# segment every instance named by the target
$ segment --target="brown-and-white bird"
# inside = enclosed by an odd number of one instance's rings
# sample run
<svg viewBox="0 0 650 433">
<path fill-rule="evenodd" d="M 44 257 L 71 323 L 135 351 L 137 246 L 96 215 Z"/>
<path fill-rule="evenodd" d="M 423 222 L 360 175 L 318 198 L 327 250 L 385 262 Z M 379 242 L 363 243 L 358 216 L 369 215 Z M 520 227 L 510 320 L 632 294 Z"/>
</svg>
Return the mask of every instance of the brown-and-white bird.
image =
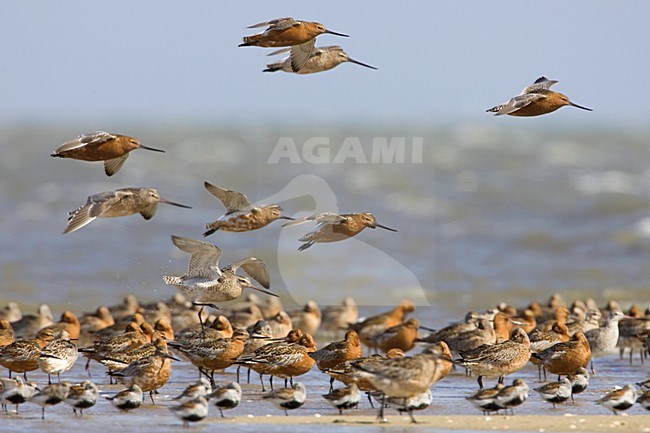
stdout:
<svg viewBox="0 0 650 433">
<path fill-rule="evenodd" d="M 69 212 L 69 221 L 63 233 L 70 233 L 80 229 L 98 218 L 107 218 L 127 216 L 140 213 L 145 220 L 151 219 L 155 214 L 159 203 L 164 203 L 179 207 L 190 209 L 192 207 L 167 200 L 161 197 L 156 189 L 152 188 L 126 188 L 113 191 L 104 192 L 89 196 L 86 203 L 74 211 Z"/>
<path fill-rule="evenodd" d="M 262 205 L 253 205 L 243 193 L 218 187 L 205 181 L 204 185 L 207 191 L 222 202 L 227 212 L 217 220 L 206 225 L 207 231 L 202 235 L 209 236 L 218 230 L 234 232 L 244 232 L 259 229 L 266 226 L 276 220 L 281 219 L 293 220 L 293 218 L 282 215 L 282 209 L 278 204 Z"/>
</svg>

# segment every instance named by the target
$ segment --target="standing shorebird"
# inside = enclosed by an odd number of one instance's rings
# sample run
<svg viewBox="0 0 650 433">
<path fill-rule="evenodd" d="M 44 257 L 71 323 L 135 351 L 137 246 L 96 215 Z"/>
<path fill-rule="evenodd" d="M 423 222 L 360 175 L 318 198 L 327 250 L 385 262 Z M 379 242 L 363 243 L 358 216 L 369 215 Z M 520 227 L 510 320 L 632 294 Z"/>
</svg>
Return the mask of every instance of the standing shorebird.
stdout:
<svg viewBox="0 0 650 433">
<path fill-rule="evenodd" d="M 143 393 L 141 388 L 136 383 L 112 396 L 106 397 L 106 399 L 110 401 L 113 406 L 124 412 L 140 407 L 143 400 Z"/>
<path fill-rule="evenodd" d="M 509 340 L 497 344 L 480 346 L 476 349 L 460 353 L 461 357 L 457 362 L 478 375 L 478 381 L 480 388 L 483 388 L 482 377 L 498 377 L 500 383 L 503 383 L 505 376 L 515 372 L 523 368 L 530 358 L 531 354 L 529 337 L 521 328 L 515 328 L 511 335 Z"/>
<path fill-rule="evenodd" d="M 262 398 L 270 400 L 278 409 L 283 410 L 286 416 L 288 416 L 287 410 L 296 409 L 302 406 L 306 399 L 306 388 L 302 383 L 297 382 L 290 388 L 282 388 L 271 392 L 262 396 Z"/>
<path fill-rule="evenodd" d="M 628 409 L 633 405 L 636 400 L 636 390 L 633 384 L 626 384 L 623 388 L 612 391 L 596 402 L 596 403 L 605 407 L 612 411 L 614 415 L 618 415 L 618 411 L 623 411 Z"/>
<path fill-rule="evenodd" d="M 63 330 L 58 332 L 54 339 L 42 349 L 38 359 L 38 363 L 41 370 L 48 374 L 48 384 L 51 384 L 51 374 L 56 374 L 60 380 L 60 373 L 67 371 L 73 366 L 78 357 L 78 353 L 77 346 L 70 341 L 70 336 L 67 331 Z"/>
<path fill-rule="evenodd" d="M 314 48 L 312 51 L 309 58 L 303 67 L 296 72 L 292 69 L 291 57 L 267 65 L 263 72 L 273 72 L 280 71 L 301 74 L 311 74 L 326 71 L 334 68 L 343 63 L 348 62 L 376 70 L 377 68 L 353 59 L 339 46 L 325 46 Z M 272 55 L 282 54 L 290 51 L 289 47 L 269 54 Z"/>
<path fill-rule="evenodd" d="M 619 340 L 619 322 L 624 319 L 631 318 L 620 311 L 611 311 L 607 317 L 604 325 L 588 331 L 584 334 L 588 341 L 591 352 L 591 373 L 594 374 L 595 372 L 593 364 L 593 359 L 596 357 L 601 357 L 614 352 Z"/>
<path fill-rule="evenodd" d="M 208 395 L 208 399 L 215 399 L 215 405 L 219 410 L 222 418 L 224 418 L 223 410 L 235 408 L 240 402 L 242 395 L 242 390 L 240 385 L 236 382 L 231 382 L 217 389 Z"/>
<path fill-rule="evenodd" d="M 34 339 L 29 339 L 17 340 L 10 344 L 0 348 L 0 364 L 9 370 L 9 375 L 11 378 L 11 372 L 19 373 L 23 373 L 26 381 L 27 379 L 26 373 L 35 370 L 39 368 L 39 357 L 43 348 L 53 340 L 55 333 L 52 329 L 45 328 L 39 332 Z"/>
<path fill-rule="evenodd" d="M 492 412 L 497 412 L 503 408 L 496 403 L 496 399 L 498 395 L 504 387 L 503 383 L 498 383 L 492 388 L 482 388 L 470 396 L 464 397 L 484 413 L 484 415 L 488 415 Z"/>
<path fill-rule="evenodd" d="M 182 276 L 163 276 L 164 282 L 169 285 L 174 285 L 193 305 L 201 306 L 198 315 L 203 330 L 203 322 L 201 316 L 204 306 L 218 307 L 213 303 L 230 301 L 238 298 L 244 288 L 251 288 L 272 296 L 279 296 L 253 284 L 248 277 L 236 275 L 236 271 L 241 268 L 251 277 L 265 288 L 270 288 L 270 278 L 265 263 L 261 260 L 254 257 L 249 257 L 226 267 L 222 269 L 219 268 L 219 260 L 223 251 L 213 244 L 179 236 L 172 236 L 172 241 L 177 248 L 191 255 L 187 273 Z"/>
<path fill-rule="evenodd" d="M 203 235 L 208 236 L 219 230 L 235 232 L 244 232 L 262 228 L 278 219 L 282 219 L 293 220 L 293 218 L 281 215 L 282 209 L 279 205 L 274 204 L 268 205 L 253 205 L 244 194 L 239 192 L 225 189 L 215 186 L 207 182 L 203 182 L 207 191 L 221 201 L 226 209 L 226 213 L 217 220 L 206 225 L 207 230 Z"/>
<path fill-rule="evenodd" d="M 397 233 L 397 230 L 378 224 L 375 216 L 371 213 L 364 212 L 360 213 L 337 214 L 335 213 L 320 213 L 297 219 L 288 223 L 283 224 L 283 228 L 310 222 L 316 222 L 317 226 L 313 231 L 300 238 L 299 241 L 305 243 L 297 249 L 302 251 L 312 246 L 314 243 L 333 242 L 344 240 L 357 235 L 367 227 L 374 229 L 378 227 Z"/>
<path fill-rule="evenodd" d="M 378 417 L 380 422 L 386 422 L 384 415 L 384 409 L 387 398 L 396 398 L 403 399 L 404 403 L 410 398 L 424 393 L 433 385 L 439 365 L 436 361 L 443 356 L 437 348 L 429 346 L 420 354 L 410 357 L 400 357 L 383 359 L 378 362 L 354 362 L 353 367 L 354 371 L 353 375 L 359 379 L 366 379 L 377 389 L 384 393 L 384 397 Z M 413 408 L 407 408 L 412 422 L 417 423 L 412 413 Z"/>
<path fill-rule="evenodd" d="M 169 410 L 178 418 L 183 421 L 183 426 L 188 428 L 191 422 L 197 422 L 203 420 L 208 414 L 209 407 L 208 402 L 205 396 L 200 396 L 196 398 L 177 405 L 169 406 Z"/>
<path fill-rule="evenodd" d="M 97 218 L 104 218 L 128 216 L 139 213 L 146 220 L 151 219 L 155 214 L 157 209 L 158 203 L 164 203 L 184 208 L 191 209 L 191 207 L 161 198 L 157 190 L 153 188 L 126 188 L 113 191 L 103 192 L 88 197 L 86 204 L 75 210 L 69 213 L 68 224 L 64 230 L 63 234 L 69 233 L 77 230 L 92 222 Z"/>
<path fill-rule="evenodd" d="M 308 61 L 315 46 L 315 38 L 320 35 L 326 33 L 344 37 L 350 36 L 329 30 L 321 23 L 295 20 L 291 17 L 283 18 L 275 19 L 250 26 L 247 28 L 254 28 L 267 27 L 264 32 L 243 38 L 243 43 L 238 46 L 283 47 L 291 47 L 291 65 L 294 72 L 298 72 Z"/>
<path fill-rule="evenodd" d="M 148 147 L 141 144 L 139 140 L 129 136 L 117 134 L 112 134 L 102 131 L 94 132 L 80 135 L 74 139 L 68 141 L 55 150 L 51 155 L 52 157 L 69 158 L 87 161 L 103 161 L 106 175 L 111 176 L 118 172 L 127 159 L 130 152 L 136 149 L 144 149 L 152 151 L 164 153 L 164 150 Z"/>
<path fill-rule="evenodd" d="M 129 385 L 138 385 L 143 392 L 149 392 L 150 398 L 153 404 L 156 404 L 153 395 L 155 390 L 165 385 L 171 375 L 171 359 L 178 360 L 167 352 L 167 346 L 164 340 L 158 339 L 153 344 L 159 348 L 154 355 L 149 356 L 136 360 L 123 370 L 118 372 L 107 372 L 111 376 L 129 378 Z"/>
<path fill-rule="evenodd" d="M 520 95 L 514 97 L 505 103 L 496 106 L 485 111 L 493 112 L 497 115 L 502 115 L 507 114 L 513 116 L 537 116 L 553 112 L 562 107 L 568 105 L 588 111 L 593 111 L 592 109 L 581 106 L 571 102 L 567 96 L 561 93 L 551 91 L 550 87 L 559 82 L 555 80 L 550 80 L 542 76 L 536 80 L 533 84 L 524 88 Z"/>
<path fill-rule="evenodd" d="M 331 389 L 329 393 L 321 396 L 331 405 L 339 410 L 339 415 L 343 414 L 343 409 L 350 409 L 358 407 L 361 398 L 358 385 L 354 382 L 345 388 Z"/>
<path fill-rule="evenodd" d="M 71 387 L 70 383 L 64 382 L 52 384 L 40 389 L 36 388 L 36 392 L 29 401 L 42 407 L 42 419 L 45 420 L 45 408 L 48 406 L 52 406 L 63 402 L 67 397 Z"/>
<path fill-rule="evenodd" d="M 555 408 L 556 404 L 567 401 L 572 395 L 572 387 L 568 378 L 564 377 L 558 382 L 552 382 L 536 388 L 534 390 L 540 394 L 543 399 L 553 404 L 553 408 Z"/>
<path fill-rule="evenodd" d="M 71 386 L 69 393 L 64 402 L 72 407 L 75 416 L 78 408 L 80 412 L 80 416 L 83 416 L 83 410 L 91 407 L 95 405 L 99 395 L 99 391 L 97 385 L 89 381 L 85 381 L 79 384 Z"/>
<path fill-rule="evenodd" d="M 16 413 L 18 413 L 18 406 L 30 400 L 33 395 L 36 391 L 36 384 L 32 382 L 25 382 L 19 375 L 18 377 L 11 379 L 0 378 L 0 401 L 3 411 L 7 412 L 7 405 L 11 404 L 16 406 Z"/>
<path fill-rule="evenodd" d="M 589 343 L 585 336 L 582 332 L 577 332 L 569 341 L 557 343 L 538 353 L 533 353 L 532 356 L 542 361 L 543 368 L 550 372 L 559 376 L 572 374 L 579 370 L 582 366 L 585 369 L 591 358 L 591 351 Z"/>
</svg>

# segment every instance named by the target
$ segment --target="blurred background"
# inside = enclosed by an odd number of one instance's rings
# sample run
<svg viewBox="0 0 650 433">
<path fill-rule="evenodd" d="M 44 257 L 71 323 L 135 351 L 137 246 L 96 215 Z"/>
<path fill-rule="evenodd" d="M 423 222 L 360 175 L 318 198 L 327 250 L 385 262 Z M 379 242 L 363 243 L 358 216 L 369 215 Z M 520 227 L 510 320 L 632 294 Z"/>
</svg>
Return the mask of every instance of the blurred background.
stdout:
<svg viewBox="0 0 650 433">
<path fill-rule="evenodd" d="M 381 223 L 400 231 L 366 230 L 354 239 L 297 252 L 302 228 L 282 229 L 279 222 L 251 233 L 218 233 L 207 239 L 224 249 L 223 265 L 253 254 L 267 262 L 272 272 L 272 287 L 288 305 L 314 299 L 320 304 L 337 303 L 346 295 L 354 295 L 362 305 L 384 307 L 408 296 L 445 319 L 454 317 L 470 308 L 485 308 L 502 300 L 518 305 L 561 291 L 567 297 L 616 298 L 624 304 L 648 296 L 650 237 L 650 108 L 646 105 L 650 3 L 641 1 L 581 1 L 554 3 L 552 9 L 525 2 L 446 2 L 332 1 L 324 3 L 289 1 L 234 3 L 187 1 L 71 2 L 24 1 L 0 3 L 1 102 L 0 107 L 0 227 L 3 237 L 0 253 L 0 305 L 14 299 L 27 309 L 41 302 L 90 310 L 100 303 L 114 303 L 130 292 L 146 300 L 169 297 L 175 290 L 162 284 L 161 275 L 184 273 L 188 258 L 171 245 L 170 234 L 200 238 L 204 224 L 220 216 L 224 209 L 202 186 L 204 180 L 246 193 L 252 201 L 276 198 L 290 216 L 320 210 L 373 212 Z M 320 74 L 263 73 L 270 49 L 237 46 L 251 24 L 283 16 L 318 21 L 351 37 L 319 36 L 317 45 L 341 45 L 353 58 L 380 68 L 376 72 L 350 63 Z M 192 211 L 161 205 L 151 222 L 137 216 L 98 220 L 75 233 L 61 236 L 68 212 L 82 205 L 90 194 L 133 186 L 156 187 L 164 198 L 193 206 Z M 51 151 L 70 138 L 96 130 L 127 134 L 168 153 L 134 152 L 120 172 L 108 179 L 101 164 L 50 158 Z M 536 118 L 494 117 L 485 110 L 512 97 L 541 75 L 561 81 L 554 88 L 594 112 L 567 108 Z M 358 143 L 369 162 L 377 140 L 403 139 L 406 144 L 405 162 L 365 163 L 352 157 L 336 163 L 335 156 L 350 143 Z M 313 137 L 326 138 L 332 158 L 317 165 L 304 160 L 303 144 Z M 269 162 L 275 148 L 289 139 L 297 145 L 298 163 L 287 158 Z M 422 160 L 411 161 L 412 143 L 422 139 Z"/>
</svg>

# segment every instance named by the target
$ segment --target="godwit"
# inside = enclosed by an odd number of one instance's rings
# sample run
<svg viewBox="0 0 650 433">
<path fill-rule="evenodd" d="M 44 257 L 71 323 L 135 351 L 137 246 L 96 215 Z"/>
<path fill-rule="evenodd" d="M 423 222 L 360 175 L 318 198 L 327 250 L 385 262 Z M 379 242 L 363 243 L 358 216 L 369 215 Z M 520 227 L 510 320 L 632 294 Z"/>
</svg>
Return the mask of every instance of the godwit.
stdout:
<svg viewBox="0 0 650 433">
<path fill-rule="evenodd" d="M 60 383 L 52 384 L 40 389 L 37 388 L 30 401 L 30 402 L 38 405 L 42 407 L 42 419 L 45 420 L 45 408 L 48 406 L 53 406 L 62 402 L 67 398 L 71 385 L 65 381 Z"/>
<path fill-rule="evenodd" d="M 458 353 L 473 350 L 482 345 L 493 344 L 496 342 L 496 334 L 494 328 L 488 320 L 481 318 L 476 321 L 475 328 L 460 332 L 455 335 L 449 332 L 443 341 L 447 343 L 451 351 Z"/>
<path fill-rule="evenodd" d="M 80 323 L 75 314 L 71 311 L 67 310 L 62 315 L 60 321 L 47 326 L 52 329 L 57 332 L 64 330 L 69 334 L 70 339 L 75 340 L 79 339 L 80 331 Z"/>
<path fill-rule="evenodd" d="M 377 344 L 380 350 L 384 353 L 393 348 L 397 348 L 405 352 L 409 351 L 414 347 L 420 325 L 419 320 L 410 317 L 406 322 L 399 324 L 387 329 L 378 336 L 377 337 Z"/>
<path fill-rule="evenodd" d="M 606 395 L 602 398 L 596 401 L 596 403 L 605 407 L 612 411 L 616 415 L 618 415 L 618 411 L 623 411 L 628 409 L 633 405 L 636 400 L 636 390 L 632 384 L 627 384 L 621 389 L 614 390 Z"/>
<path fill-rule="evenodd" d="M 300 74 L 311 74 L 330 70 L 343 63 L 348 62 L 352 63 L 376 70 L 377 68 L 350 58 L 348 54 L 339 46 L 326 46 L 322 47 L 317 47 L 313 49 L 307 62 L 295 73 Z M 263 72 L 273 72 L 280 71 L 294 73 L 291 60 L 291 56 L 287 58 L 267 65 Z M 290 52 L 290 49 L 282 49 L 269 54 L 270 55 L 283 54 L 281 53 Z"/>
<path fill-rule="evenodd" d="M 291 64 L 294 72 L 298 72 L 308 61 L 315 46 L 315 38 L 319 35 L 326 33 L 344 37 L 349 37 L 347 35 L 331 31 L 325 28 L 323 24 L 315 22 L 300 21 L 289 17 L 285 18 L 274 19 L 247 27 L 252 28 L 267 27 L 267 29 L 262 33 L 244 37 L 241 46 L 280 47 L 291 46 Z"/>
<path fill-rule="evenodd" d="M 189 344 L 185 343 L 169 342 L 169 345 L 185 355 L 199 371 L 201 373 L 209 374 L 214 387 L 214 371 L 224 369 L 232 365 L 243 352 L 245 343 L 249 336 L 246 330 L 237 328 L 234 331 L 232 338 L 208 339 L 198 339 L 192 340 Z"/>
<path fill-rule="evenodd" d="M 529 336 L 531 348 L 531 353 L 539 353 L 558 343 L 567 341 L 570 339 L 567 326 L 560 322 L 555 322 L 550 331 L 544 331 L 534 330 Z M 538 378 L 541 382 L 542 369 L 544 372 L 544 376 L 546 379 L 546 371 L 542 366 L 542 361 L 536 358 L 531 356 L 531 362 L 538 366 Z"/>
<path fill-rule="evenodd" d="M 53 340 L 44 347 L 38 357 L 38 364 L 41 370 L 48 375 L 48 384 L 51 384 L 51 374 L 56 374 L 60 380 L 60 373 L 67 371 L 73 366 L 78 357 L 78 353 L 76 345 L 70 341 L 70 336 L 67 331 L 62 330 L 55 335 Z"/>
<path fill-rule="evenodd" d="M 291 318 L 292 326 L 293 329 L 301 329 L 302 333 L 315 334 L 320 326 L 322 317 L 320 308 L 314 300 L 309 300 L 302 309 L 296 311 L 292 311 L 288 313 Z"/>
<path fill-rule="evenodd" d="M 99 394 L 98 387 L 93 383 L 89 381 L 85 381 L 79 384 L 71 386 L 68 395 L 65 400 L 65 403 L 71 406 L 75 416 L 78 408 L 80 412 L 80 416 L 83 416 L 83 410 L 91 407 L 96 404 Z"/>
<path fill-rule="evenodd" d="M 208 414 L 209 407 L 207 400 L 203 395 L 196 398 L 177 405 L 169 406 L 169 410 L 178 418 L 183 421 L 183 426 L 189 427 L 190 422 L 197 422 L 203 420 Z"/>
<path fill-rule="evenodd" d="M 332 334 L 337 334 L 340 330 L 348 328 L 350 324 L 358 322 L 358 308 L 355 299 L 348 296 L 343 299 L 341 305 L 333 305 L 325 307 L 322 311 L 322 316 L 321 327 L 323 331 Z"/>
<path fill-rule="evenodd" d="M 586 367 L 590 360 L 591 354 L 589 343 L 584 334 L 578 331 L 569 341 L 557 343 L 538 353 L 531 355 L 543 362 L 543 367 L 548 371 L 559 376 L 571 374 L 577 371 L 581 367 Z"/>
<path fill-rule="evenodd" d="M 219 410 L 222 418 L 224 418 L 223 410 L 236 408 L 241 400 L 242 394 L 241 386 L 235 382 L 231 382 L 217 389 L 207 396 L 208 398 L 215 401 L 215 405 Z"/>
<path fill-rule="evenodd" d="M 219 230 L 235 232 L 245 232 L 262 228 L 278 219 L 282 219 L 293 220 L 293 218 L 282 215 L 282 209 L 278 204 L 264 205 L 253 205 L 244 194 L 239 192 L 221 188 L 213 185 L 206 181 L 204 185 L 207 191 L 222 202 L 226 210 L 226 214 L 220 217 L 217 221 L 206 224 L 206 229 L 208 229 L 203 235 L 208 236 Z"/>
<path fill-rule="evenodd" d="M 175 359 L 166 352 L 167 346 L 164 340 L 158 339 L 155 344 L 162 349 L 153 355 L 142 358 L 132 363 L 122 371 L 116 372 L 108 372 L 109 375 L 113 376 L 129 378 L 129 385 L 137 384 L 143 392 L 149 392 L 152 403 L 156 404 L 153 395 L 154 391 L 163 386 L 169 379 L 171 375 L 171 359 Z"/>
<path fill-rule="evenodd" d="M 5 320 L 10 323 L 19 321 L 22 317 L 22 313 L 19 306 L 17 302 L 10 302 L 4 307 L 0 308 L 0 320 Z"/>
<path fill-rule="evenodd" d="M 298 329 L 290 331 L 281 341 L 275 341 L 258 348 L 251 353 L 244 354 L 240 356 L 236 363 L 250 367 L 259 374 L 263 392 L 265 391 L 263 379 L 263 374 L 271 374 L 272 367 L 270 362 L 284 360 L 286 354 L 297 354 L 296 359 L 302 359 L 302 352 L 293 348 L 303 336 L 301 331 Z M 272 376 L 270 380 L 271 389 L 273 389 Z"/>
<path fill-rule="evenodd" d="M 157 190 L 153 188 L 125 188 L 112 191 L 104 192 L 89 196 L 85 205 L 69 213 L 68 224 L 63 232 L 64 234 L 73 232 L 83 227 L 98 218 L 122 217 L 140 213 L 145 220 L 151 219 L 155 214 L 157 209 L 158 203 L 163 203 L 184 208 L 191 209 L 191 207 L 161 198 Z"/>
<path fill-rule="evenodd" d="M 478 375 L 478 381 L 480 388 L 483 388 L 482 377 L 499 377 L 499 382 L 503 383 L 505 376 L 519 370 L 527 363 L 531 356 L 530 343 L 528 336 L 522 329 L 516 328 L 511 334 L 510 339 L 493 345 L 484 345 L 470 351 L 460 353 L 461 357 L 458 363 L 466 367 L 473 372 Z"/>
<path fill-rule="evenodd" d="M 0 347 L 7 346 L 15 341 L 13 328 L 7 320 L 1 319 L 0 322 Z"/>
<path fill-rule="evenodd" d="M 128 388 L 119 392 L 112 396 L 106 397 L 106 399 L 110 401 L 113 406 L 124 412 L 140 407 L 143 400 L 143 391 L 137 384 L 133 384 Z"/>
<path fill-rule="evenodd" d="M 348 330 L 343 341 L 333 342 L 314 352 L 309 355 L 315 360 L 318 367 L 321 371 L 325 371 L 339 368 L 344 362 L 357 359 L 363 356 L 363 352 L 358 335 L 355 330 Z M 330 392 L 332 391 L 335 378 L 332 376 L 330 380 Z"/>
<path fill-rule="evenodd" d="M 117 134 L 112 134 L 102 131 L 98 131 L 92 133 L 80 135 L 74 139 L 67 141 L 53 152 L 51 157 L 68 158 L 87 161 L 104 161 L 104 168 L 107 176 L 113 176 L 122 166 L 128 157 L 130 152 L 138 148 L 164 153 L 164 150 L 156 149 L 142 145 L 139 140 L 129 136 Z"/>
<path fill-rule="evenodd" d="M 342 415 L 344 409 L 349 409 L 356 408 L 360 401 L 360 393 L 357 383 L 353 383 L 344 388 L 334 389 L 330 389 L 330 393 L 322 395 L 325 400 L 331 405 L 339 410 L 339 414 Z"/>
<path fill-rule="evenodd" d="M 607 317 L 604 326 L 588 331 L 584 334 L 588 341 L 591 351 L 591 371 L 594 375 L 593 358 L 604 356 L 615 351 L 619 338 L 619 323 L 621 319 L 630 318 L 620 311 L 611 311 Z"/>
<path fill-rule="evenodd" d="M 236 271 L 241 268 L 251 277 L 258 282 L 265 288 L 270 288 L 270 280 L 267 268 L 263 261 L 254 257 L 248 257 L 223 269 L 219 269 L 219 262 L 222 252 L 218 247 L 210 243 L 172 235 L 172 241 L 177 248 L 191 255 L 186 275 L 180 276 L 162 276 L 166 284 L 175 286 L 181 293 L 195 305 L 203 307 L 208 306 L 219 308 L 213 303 L 230 301 L 238 298 L 244 288 L 251 288 L 272 296 L 279 296 L 271 292 L 257 287 L 246 277 L 237 275 Z M 200 320 L 203 308 L 198 313 Z M 201 319 L 202 330 L 204 324 Z"/>
<path fill-rule="evenodd" d="M 39 332 L 34 339 L 28 339 L 18 340 L 6 346 L 0 347 L 0 364 L 9 370 L 10 378 L 12 372 L 24 374 L 25 380 L 27 380 L 26 373 L 35 370 L 39 368 L 39 357 L 42 349 L 53 340 L 55 334 L 53 330 L 46 328 Z"/>
<path fill-rule="evenodd" d="M 20 320 L 11 323 L 14 330 L 15 338 L 32 338 L 43 328 L 52 324 L 53 322 L 53 316 L 50 307 L 46 304 L 41 304 L 38 309 L 36 314 L 23 314 Z"/>
<path fill-rule="evenodd" d="M 109 309 L 105 306 L 99 306 L 95 313 L 86 314 L 82 316 L 80 320 L 79 319 L 82 334 L 86 335 L 89 334 L 93 334 L 99 331 L 115 324 L 114 318 Z"/>
<path fill-rule="evenodd" d="M 263 399 L 270 400 L 278 409 L 283 410 L 286 416 L 288 416 L 287 410 L 297 409 L 303 405 L 306 399 L 306 389 L 302 383 L 297 382 L 290 388 L 282 388 L 271 392 L 262 396 Z"/>
<path fill-rule="evenodd" d="M 439 364 L 435 361 L 443 355 L 437 349 L 429 346 L 420 354 L 410 357 L 399 357 L 382 360 L 378 362 L 354 362 L 355 375 L 359 378 L 366 379 L 377 389 L 384 393 L 384 398 L 400 398 L 405 400 L 426 392 L 434 382 Z M 382 422 L 386 422 L 384 415 L 384 405 L 382 403 L 378 418 Z M 409 414 L 412 422 L 416 423 L 411 410 Z"/>
<path fill-rule="evenodd" d="M 407 314 L 415 311 L 415 306 L 410 300 L 404 300 L 396 307 L 388 312 L 369 317 L 359 322 L 350 324 L 348 328 L 355 330 L 358 334 L 362 342 L 369 348 L 377 348 L 376 338 L 387 329 L 397 325 L 403 322 Z"/>
<path fill-rule="evenodd" d="M 268 321 L 272 331 L 273 338 L 284 338 L 293 328 L 290 316 L 284 311 L 279 311 L 275 316 L 271 317 Z"/>
<path fill-rule="evenodd" d="M 283 228 L 302 224 L 310 222 L 316 222 L 317 224 L 314 230 L 300 238 L 299 241 L 305 243 L 297 249 L 302 251 L 310 247 L 315 243 L 334 242 L 344 240 L 357 235 L 367 227 L 374 229 L 378 227 L 389 231 L 396 232 L 398 231 L 391 228 L 377 223 L 376 217 L 372 213 L 365 212 L 361 213 L 335 214 L 337 213 L 320 213 L 297 219 L 288 223 L 283 224 Z"/>
<path fill-rule="evenodd" d="M 550 87 L 559 82 L 555 80 L 550 80 L 545 77 L 540 77 L 531 85 L 524 88 L 521 94 L 512 98 L 505 103 L 486 110 L 488 112 L 493 112 L 497 115 L 502 115 L 507 114 L 513 116 L 536 116 L 550 113 L 566 105 L 570 105 L 574 107 L 589 111 L 593 110 L 576 104 L 570 101 L 566 95 L 556 92 L 550 90 Z"/>
<path fill-rule="evenodd" d="M 534 390 L 539 393 L 544 400 L 552 403 L 554 409 L 557 403 L 561 403 L 567 401 L 571 397 L 572 389 L 570 381 L 565 376 L 558 382 L 552 382 L 536 388 Z"/>
</svg>

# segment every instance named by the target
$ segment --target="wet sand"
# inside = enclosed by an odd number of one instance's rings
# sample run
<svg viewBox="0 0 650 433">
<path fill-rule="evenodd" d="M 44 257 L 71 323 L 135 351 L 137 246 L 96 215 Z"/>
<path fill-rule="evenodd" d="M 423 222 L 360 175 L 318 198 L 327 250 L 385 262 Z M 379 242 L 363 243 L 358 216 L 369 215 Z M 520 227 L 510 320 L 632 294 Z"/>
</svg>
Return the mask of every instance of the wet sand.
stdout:
<svg viewBox="0 0 650 433">
<path fill-rule="evenodd" d="M 632 431 L 641 432 L 650 432 L 650 415 L 595 415 L 583 416 L 567 414 L 563 416 L 524 415 L 506 416 L 499 415 L 493 416 L 453 416 L 437 415 L 417 416 L 417 424 L 413 424 L 407 416 L 387 416 L 388 423 L 379 424 L 374 416 L 335 416 L 327 415 L 297 416 L 292 415 L 286 416 L 239 417 L 223 420 L 216 418 L 209 419 L 207 423 L 247 424 L 264 425 L 272 424 L 289 426 L 294 425 L 334 426 L 360 427 L 364 426 L 385 427 L 433 428 L 451 430 L 474 431 L 497 430 L 551 432 L 579 431 L 588 432 Z"/>
</svg>

